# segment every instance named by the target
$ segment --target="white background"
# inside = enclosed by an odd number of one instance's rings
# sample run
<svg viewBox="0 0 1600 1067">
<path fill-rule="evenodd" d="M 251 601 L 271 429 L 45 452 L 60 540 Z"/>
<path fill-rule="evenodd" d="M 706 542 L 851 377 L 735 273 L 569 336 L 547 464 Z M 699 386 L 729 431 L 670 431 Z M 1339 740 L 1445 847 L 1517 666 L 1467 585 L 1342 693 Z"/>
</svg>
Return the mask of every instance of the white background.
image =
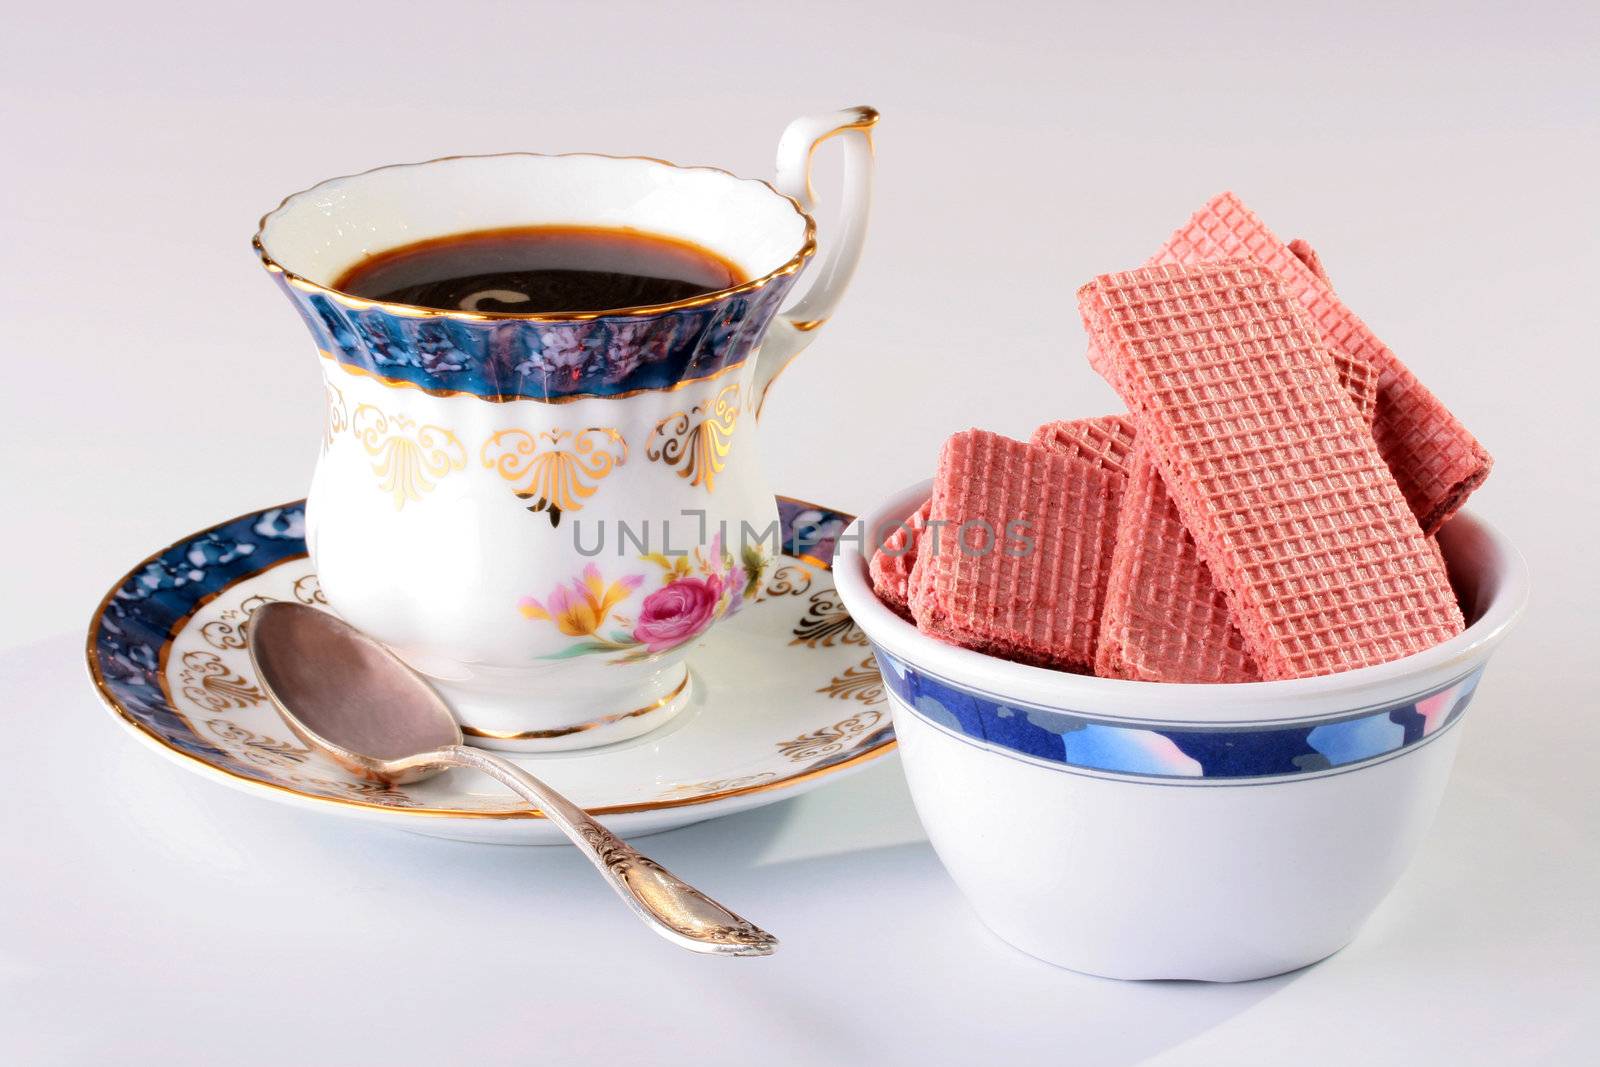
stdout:
<svg viewBox="0 0 1600 1067">
<path fill-rule="evenodd" d="M 1593 4 L 918 4 L 27 4 L 11 0 L 0 24 L 0 469 L 4 474 L 0 695 L 13 758 L 0 800 L 0 1061 L 349 1062 L 357 1058 L 719 1063 L 964 1062 L 1575 1062 L 1587 1058 L 1600 979 L 1600 813 L 1594 561 L 1600 138 L 1599 23 Z M 927 473 L 944 435 L 973 424 L 1020 436 L 1043 420 L 1112 411 L 1115 398 L 1086 366 L 1072 290 L 1093 274 L 1138 264 L 1207 196 L 1233 187 L 1280 233 L 1312 240 L 1342 294 L 1492 449 L 1497 468 L 1472 505 L 1508 532 L 1533 565 L 1534 603 L 1482 686 L 1438 825 L 1416 863 L 1353 948 L 1309 971 L 1249 986 L 1123 985 L 1062 973 L 1010 951 L 977 926 L 925 843 L 893 762 L 801 800 L 651 839 L 650 852 L 782 935 L 785 949 L 770 961 L 697 960 L 643 934 L 573 855 L 389 837 L 231 793 L 156 761 L 115 730 L 82 677 L 82 628 L 105 587 L 142 555 L 228 515 L 302 495 L 316 451 L 321 399 L 310 338 L 248 250 L 256 219 L 284 195 L 331 175 L 446 154 L 524 149 L 648 154 L 766 176 L 779 130 L 792 115 L 861 103 L 881 108 L 878 201 L 864 265 L 840 313 L 773 393 L 764 428 L 778 490 L 854 510 Z"/>
</svg>

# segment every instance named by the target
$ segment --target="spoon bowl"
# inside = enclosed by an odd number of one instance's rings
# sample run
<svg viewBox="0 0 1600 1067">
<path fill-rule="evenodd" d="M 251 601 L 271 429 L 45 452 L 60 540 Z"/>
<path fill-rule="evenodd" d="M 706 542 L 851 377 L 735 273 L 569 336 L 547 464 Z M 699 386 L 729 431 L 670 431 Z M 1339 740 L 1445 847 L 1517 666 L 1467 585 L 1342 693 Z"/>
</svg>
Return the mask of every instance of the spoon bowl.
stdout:
<svg viewBox="0 0 1600 1067">
<path fill-rule="evenodd" d="M 249 621 L 247 647 L 261 685 L 295 735 L 360 777 L 397 784 L 419 781 L 456 766 L 485 772 L 530 802 L 582 850 L 638 917 L 663 937 L 694 951 L 737 956 L 769 955 L 777 948 L 777 939 L 721 905 L 632 848 L 543 781 L 502 757 L 467 746 L 450 708 L 430 685 L 383 645 L 330 613 L 293 602 L 271 602 L 256 609 Z"/>
<path fill-rule="evenodd" d="M 286 723 L 303 742 L 327 753 L 350 771 L 366 778 L 400 784 L 419 781 L 445 770 L 449 763 L 417 762 L 418 755 L 463 744 L 464 737 L 449 708 L 428 683 L 402 663 L 384 646 L 330 613 L 290 603 L 274 602 L 257 609 L 250 620 L 249 649 L 264 690 L 285 714 Z"/>
</svg>

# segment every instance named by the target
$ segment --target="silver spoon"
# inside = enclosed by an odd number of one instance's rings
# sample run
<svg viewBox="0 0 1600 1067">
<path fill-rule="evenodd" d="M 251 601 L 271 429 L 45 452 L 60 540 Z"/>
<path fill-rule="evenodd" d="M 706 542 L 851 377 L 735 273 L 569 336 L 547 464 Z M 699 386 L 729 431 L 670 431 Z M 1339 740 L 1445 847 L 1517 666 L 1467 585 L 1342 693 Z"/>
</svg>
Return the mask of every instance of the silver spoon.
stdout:
<svg viewBox="0 0 1600 1067">
<path fill-rule="evenodd" d="M 270 602 L 252 613 L 248 634 L 249 653 L 262 687 L 298 738 L 359 775 L 396 784 L 418 781 L 457 766 L 483 771 L 533 804 L 579 848 L 640 918 L 663 937 L 693 951 L 736 956 L 768 956 L 777 949 L 777 939 L 704 895 L 622 841 L 545 783 L 504 758 L 463 745 L 463 736 L 448 706 L 424 680 L 378 642 L 327 612 L 288 602 Z"/>
</svg>

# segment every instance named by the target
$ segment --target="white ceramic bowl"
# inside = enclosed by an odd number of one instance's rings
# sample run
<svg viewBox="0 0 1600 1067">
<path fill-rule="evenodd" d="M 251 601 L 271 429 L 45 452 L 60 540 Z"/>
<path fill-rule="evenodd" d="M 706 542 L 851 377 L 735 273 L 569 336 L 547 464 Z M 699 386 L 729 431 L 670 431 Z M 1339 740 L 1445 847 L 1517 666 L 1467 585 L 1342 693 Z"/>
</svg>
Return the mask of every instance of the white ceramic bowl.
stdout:
<svg viewBox="0 0 1600 1067">
<path fill-rule="evenodd" d="M 911 794 L 933 847 L 982 920 L 1003 939 L 1031 955 L 1081 972 L 1126 979 L 1248 980 L 1291 970 L 1324 958 L 1349 942 L 1404 869 L 1436 811 L 1455 755 L 1463 713 L 1489 656 L 1521 612 L 1527 596 L 1526 563 L 1496 530 L 1468 513 L 1456 517 L 1439 537 L 1471 625 L 1458 638 L 1403 660 L 1328 677 L 1237 685 L 1172 685 L 1093 678 L 1011 663 L 930 638 L 883 606 L 871 591 L 860 543 L 841 542 L 834 573 L 845 605 L 871 641 L 885 677 Z M 891 528 L 928 497 L 928 482 L 900 493 L 865 519 L 867 536 Z"/>
</svg>

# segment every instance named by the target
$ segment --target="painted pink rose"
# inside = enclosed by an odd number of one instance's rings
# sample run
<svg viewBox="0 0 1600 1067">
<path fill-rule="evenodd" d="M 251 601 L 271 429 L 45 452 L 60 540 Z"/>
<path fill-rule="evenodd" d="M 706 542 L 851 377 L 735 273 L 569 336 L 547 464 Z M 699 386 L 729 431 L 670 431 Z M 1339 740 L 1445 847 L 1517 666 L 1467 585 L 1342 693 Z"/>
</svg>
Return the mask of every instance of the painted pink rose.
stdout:
<svg viewBox="0 0 1600 1067">
<path fill-rule="evenodd" d="M 702 578 L 682 577 L 645 597 L 632 636 L 654 653 L 674 647 L 698 635 L 714 620 L 724 589 L 724 579 L 716 574 Z"/>
</svg>

